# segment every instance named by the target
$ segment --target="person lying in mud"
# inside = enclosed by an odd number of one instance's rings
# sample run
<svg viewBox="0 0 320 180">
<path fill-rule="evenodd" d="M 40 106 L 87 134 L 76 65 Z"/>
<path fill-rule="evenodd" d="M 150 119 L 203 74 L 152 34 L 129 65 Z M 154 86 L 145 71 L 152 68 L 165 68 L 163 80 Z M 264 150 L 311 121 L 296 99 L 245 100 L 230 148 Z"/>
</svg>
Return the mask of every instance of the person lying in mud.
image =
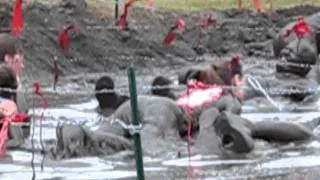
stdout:
<svg viewBox="0 0 320 180">
<path fill-rule="evenodd" d="M 266 120 L 259 122 L 252 122 L 238 115 L 226 111 L 222 112 L 213 107 L 204 110 L 201 114 L 199 120 L 199 125 L 201 129 L 197 138 L 194 143 L 192 151 L 193 154 L 214 154 L 223 156 L 226 155 L 241 155 L 249 153 L 255 149 L 255 140 L 263 140 L 270 143 L 275 143 L 281 145 L 289 143 L 297 143 L 310 142 L 310 140 L 319 140 L 319 138 L 314 135 L 312 131 L 315 128 L 320 125 L 319 119 L 314 119 L 313 121 L 306 123 L 280 122 L 274 122 Z"/>
<path fill-rule="evenodd" d="M 16 78 L 17 88 L 19 89 L 21 85 L 20 80 L 21 73 L 24 66 L 23 61 L 23 56 L 21 52 L 21 46 L 19 40 L 11 35 L 6 33 L 0 33 L 0 62 L 7 64 L 11 68 L 14 73 L 14 77 Z M 10 134 L 9 138 L 11 143 L 8 143 L 8 148 L 13 148 L 21 146 L 24 142 L 24 139 L 30 135 L 30 126 L 26 124 L 19 126 L 10 126 Z M 15 97 L 14 101 L 17 103 L 18 111 L 19 112 L 27 113 L 28 109 L 28 106 L 23 94 L 18 91 Z M 0 76 L 9 76 L 5 74 L 1 74 Z M 3 73 L 9 73 L 4 71 Z M 8 83 L 10 82 L 5 82 Z M 10 84 L 5 84 L 8 85 Z"/>
<path fill-rule="evenodd" d="M 315 65 L 319 64 L 318 56 L 320 48 L 320 36 L 319 32 L 320 17 L 320 13 L 316 13 L 307 17 L 303 19 L 300 18 L 298 21 L 292 22 L 285 26 L 281 30 L 276 36 L 273 41 L 273 50 L 276 57 L 280 58 L 280 62 L 276 66 L 277 75 L 277 79 L 273 81 L 268 80 L 263 83 L 263 87 L 291 88 L 295 89 L 300 92 L 295 93 L 293 92 L 289 95 L 285 96 L 294 101 L 302 101 L 307 97 L 313 94 L 313 92 L 302 92 L 300 91 L 305 91 L 310 88 L 314 89 L 318 87 L 319 77 L 319 69 Z M 298 37 L 296 33 L 292 32 L 291 33 L 293 26 L 297 26 L 298 22 L 306 22 L 311 31 L 304 34 L 302 38 Z"/>
<path fill-rule="evenodd" d="M 133 150 L 134 146 L 131 131 L 127 127 L 131 122 L 131 110 L 130 101 L 127 101 L 120 105 L 113 114 L 96 125 L 96 127 L 89 127 L 77 125 L 71 125 L 63 124 L 57 127 L 57 143 L 56 158 L 67 158 L 79 156 L 96 155 L 111 155 L 111 154 L 126 150 Z M 140 120 L 143 125 L 140 133 L 142 141 L 142 146 L 145 153 L 151 155 L 158 154 L 166 150 L 176 142 L 182 142 L 181 137 L 185 136 L 188 118 L 184 112 L 175 102 L 175 101 L 165 97 L 153 96 L 144 95 L 146 96 L 138 96 Z M 193 123 L 194 129 L 197 129 L 196 123 Z M 158 147 L 163 147 L 163 149 Z"/>
<path fill-rule="evenodd" d="M 241 111 L 241 104 L 243 93 L 242 85 L 243 81 L 242 70 L 242 66 L 240 62 L 240 58 L 237 56 L 228 61 L 220 60 L 212 64 L 208 67 L 203 69 L 188 69 L 178 74 L 178 78 L 179 84 L 186 84 L 189 86 L 195 82 L 197 84 L 201 83 L 205 86 L 211 86 L 210 88 L 206 88 L 210 91 L 210 89 L 214 90 L 216 89 L 221 91 L 221 96 L 212 97 L 213 99 L 210 106 L 214 106 L 221 110 L 225 110 L 230 111 L 239 115 Z M 224 88 L 224 86 L 232 86 L 235 88 L 231 89 Z M 199 88 L 199 95 L 206 91 L 200 90 L 203 88 Z M 186 99 L 190 99 L 190 96 L 186 96 Z M 213 87 L 214 84 L 217 87 Z"/>
</svg>

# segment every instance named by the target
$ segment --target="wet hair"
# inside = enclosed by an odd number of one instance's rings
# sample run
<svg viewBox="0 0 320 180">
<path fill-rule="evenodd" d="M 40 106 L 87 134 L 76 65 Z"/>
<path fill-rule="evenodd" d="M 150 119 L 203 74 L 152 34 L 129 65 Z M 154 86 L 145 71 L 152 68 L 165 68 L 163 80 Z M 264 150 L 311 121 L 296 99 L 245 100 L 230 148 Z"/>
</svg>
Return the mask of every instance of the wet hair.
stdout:
<svg viewBox="0 0 320 180">
<path fill-rule="evenodd" d="M 153 89 L 152 88 L 151 93 L 154 95 L 166 97 L 173 99 L 175 99 L 174 95 L 172 93 L 170 88 L 168 87 L 162 87 L 164 88 L 157 89 Z M 152 87 L 153 87 L 160 86 L 158 87 L 164 86 L 168 86 L 172 83 L 171 82 L 169 79 L 162 76 L 158 76 L 156 77 L 155 77 L 152 83 Z"/>
<path fill-rule="evenodd" d="M 97 93 L 96 91 L 95 95 L 100 107 L 100 108 L 113 107 L 117 104 L 117 94 L 116 96 L 115 92 L 109 92 Z M 114 83 L 110 76 L 103 76 L 97 80 L 95 87 L 95 91 L 112 90 L 114 90 Z"/>
<path fill-rule="evenodd" d="M 242 65 L 239 63 L 231 63 L 231 61 L 226 61 L 222 62 L 215 63 L 212 65 L 213 69 L 217 72 L 218 76 L 223 80 L 225 85 L 231 85 L 231 81 L 232 79 L 235 75 L 239 75 L 242 76 Z"/>
<path fill-rule="evenodd" d="M 3 62 L 5 59 L 6 54 L 13 55 L 19 52 L 21 48 L 20 45 L 19 39 L 18 39 L 11 35 L 6 33 L 0 33 L 0 62 Z"/>
<path fill-rule="evenodd" d="M 4 63 L 0 63 L 0 88 L 6 88 L 14 90 L 18 89 L 17 88 L 17 82 L 16 77 L 13 71 L 8 65 Z M 10 92 L 7 90 L 0 90 L 0 96 L 4 98 L 13 98 L 15 102 L 16 98 L 16 92 Z"/>
</svg>

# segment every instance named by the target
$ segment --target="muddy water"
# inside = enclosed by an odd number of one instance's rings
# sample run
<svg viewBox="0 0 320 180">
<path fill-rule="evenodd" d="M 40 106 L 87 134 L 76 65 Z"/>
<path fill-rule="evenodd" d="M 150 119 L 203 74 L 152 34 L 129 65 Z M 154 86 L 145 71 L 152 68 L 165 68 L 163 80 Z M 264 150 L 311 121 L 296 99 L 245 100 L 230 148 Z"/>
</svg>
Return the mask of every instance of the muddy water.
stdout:
<svg viewBox="0 0 320 180">
<path fill-rule="evenodd" d="M 305 144 L 296 144 L 278 145 L 268 144 L 258 141 L 254 152 L 245 156 L 239 157 L 220 158 L 215 156 L 207 156 L 197 155 L 190 158 L 185 158 L 177 159 L 169 156 L 165 158 L 161 157 L 154 158 L 148 157 L 144 157 L 144 166 L 146 179 L 272 179 L 277 177 L 279 179 L 317 179 L 319 176 L 318 170 L 320 169 L 320 143 L 315 141 Z M 40 167 L 43 156 L 35 152 L 36 179 L 72 179 L 76 180 L 107 179 L 136 179 L 136 174 L 134 160 L 109 160 L 103 157 L 86 157 L 68 160 L 56 161 L 45 160 L 43 172 Z M 79 103 L 65 103 L 57 105 L 44 111 L 45 117 L 42 127 L 43 132 L 42 137 L 43 141 L 49 141 L 55 139 L 55 128 L 58 122 L 80 123 L 88 125 L 93 125 L 98 118 L 98 114 L 93 111 L 97 104 L 88 92 L 89 100 Z M 29 151 L 17 150 L 7 152 L 11 157 L 0 164 L 0 179 L 8 180 L 11 179 L 31 179 L 32 175 L 31 162 L 32 155 Z M 288 113 L 260 113 L 258 108 L 247 105 L 243 105 L 244 112 L 242 116 L 247 118 L 252 121 L 270 120 L 271 121 L 284 121 L 307 122 L 317 117 L 320 117 L 320 112 Z M 171 67 L 167 69 L 148 71 L 139 71 L 137 79 L 138 87 L 142 84 L 148 84 L 156 74 L 165 74 L 173 77 L 175 69 L 179 69 L 179 67 Z M 35 144 L 35 149 L 41 149 L 39 138 L 39 121 L 37 121 L 34 138 Z M 127 86 L 127 79 L 125 75 L 115 77 L 118 87 Z M 260 74 L 254 73 L 257 77 L 272 71 L 272 67 L 264 66 Z M 89 83 L 80 90 L 90 92 L 94 86 Z M 248 73 L 257 71 L 260 67 L 249 70 L 252 65 L 244 67 Z M 92 77 L 86 76 L 85 82 L 98 77 L 102 74 L 97 74 Z M 38 117 L 43 111 L 43 109 L 39 108 L 33 111 Z M 139 94 L 148 92 L 143 88 L 138 88 Z M 30 147 L 30 138 L 25 147 Z M 77 89 L 79 92 L 79 87 L 74 89 L 69 88 L 70 91 Z M 316 129 L 314 133 L 318 134 L 320 130 Z M 198 63 L 199 66 L 206 63 Z M 70 87 L 75 87 L 70 83 Z"/>
</svg>

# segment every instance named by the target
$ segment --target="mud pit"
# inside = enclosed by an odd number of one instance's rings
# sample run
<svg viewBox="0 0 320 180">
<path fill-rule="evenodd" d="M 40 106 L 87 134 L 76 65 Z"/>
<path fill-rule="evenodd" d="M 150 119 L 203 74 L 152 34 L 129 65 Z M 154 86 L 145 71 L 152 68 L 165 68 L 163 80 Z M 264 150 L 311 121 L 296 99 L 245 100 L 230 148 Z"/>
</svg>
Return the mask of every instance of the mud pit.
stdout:
<svg viewBox="0 0 320 180">
<path fill-rule="evenodd" d="M 213 61 L 217 58 L 229 58 L 232 54 L 240 53 L 243 58 L 245 73 L 262 76 L 273 72 L 273 66 L 256 67 L 252 68 L 252 63 L 257 64 L 273 59 L 271 49 L 271 40 L 273 32 L 278 32 L 280 28 L 300 15 L 306 16 L 319 11 L 320 7 L 302 6 L 277 11 L 276 17 L 271 24 L 266 14 L 258 14 L 249 10 L 238 10 L 214 11 L 186 13 L 158 10 L 154 13 L 139 7 L 132 9 L 129 20 L 130 31 L 120 31 L 113 26 L 113 19 L 102 20 L 97 14 L 93 13 L 82 3 L 76 3 L 79 5 L 61 4 L 50 8 L 33 2 L 25 8 L 24 14 L 26 26 L 23 37 L 23 44 L 26 62 L 25 73 L 23 79 L 26 86 L 30 87 L 33 80 L 40 81 L 45 87 L 51 88 L 53 76 L 52 72 L 54 56 L 58 58 L 61 74 L 58 89 L 69 91 L 92 91 L 94 81 L 103 74 L 110 74 L 120 86 L 127 86 L 126 69 L 129 65 L 133 65 L 137 71 L 138 87 L 149 83 L 154 76 L 164 73 L 175 79 L 176 71 L 189 65 L 201 66 Z M 242 178 L 271 177 L 294 179 L 300 179 L 302 174 L 312 179 L 318 179 L 316 173 L 319 168 L 317 152 L 319 148 L 318 144 L 312 143 L 301 147 L 292 147 L 283 148 L 271 147 L 266 151 L 262 150 L 245 159 L 220 159 L 216 157 L 195 157 L 192 170 L 187 171 L 187 160 L 146 159 L 146 176 L 154 179 L 187 178 L 185 177 L 204 178 L 216 177 L 240 179 Z M 43 173 L 37 172 L 39 179 L 57 178 L 74 179 L 100 179 L 125 177 L 134 179 L 135 171 L 133 161 L 117 162 L 94 157 L 89 159 L 83 158 L 62 162 L 48 162 Z M 89 101 L 93 96 L 68 93 L 62 96 L 49 95 L 49 105 L 62 108 L 57 112 L 53 108 L 46 114 L 47 118 L 44 128 L 45 139 L 53 139 L 56 119 L 49 119 L 53 116 L 62 120 L 95 119 L 89 112 L 94 108 L 95 103 L 90 105 L 66 106 L 72 102 Z M 30 160 L 30 153 L 19 151 L 12 151 L 13 160 L 11 164 L 0 164 L 3 173 L 0 177 L 6 179 L 12 178 L 31 177 Z M 59 50 L 57 42 L 59 32 L 63 26 L 70 23 L 76 23 L 81 29 L 72 34 L 69 54 L 65 57 Z M 164 46 L 162 42 L 170 26 L 178 17 L 182 17 L 187 23 L 187 27 L 183 34 L 183 39 L 176 40 L 171 46 Z M 203 18 L 210 13 L 225 25 L 219 28 L 209 27 L 204 33 L 199 44 L 199 19 Z M 0 14 L 0 27 L 10 27 L 11 13 L 11 5 L 1 3 Z M 72 117 L 66 116 L 78 107 L 84 113 L 79 113 Z M 306 167 L 311 166 L 314 168 L 302 168 L 298 171 L 295 167 L 284 167 L 288 164 L 294 164 L 298 167 Z M 288 119 L 280 114 L 265 118 L 277 118 L 282 120 Z M 40 162 L 40 155 L 36 159 L 37 167 Z M 248 119 L 254 119 L 262 115 L 258 114 Z M 289 119 L 300 120 L 293 115 Z M 62 109 L 66 109 L 65 113 L 59 114 Z M 309 120 L 316 117 L 309 115 Z M 32 102 L 29 96 L 27 102 Z M 307 166 L 304 161 L 310 162 Z M 292 159 L 281 159 L 291 157 Z"/>
</svg>

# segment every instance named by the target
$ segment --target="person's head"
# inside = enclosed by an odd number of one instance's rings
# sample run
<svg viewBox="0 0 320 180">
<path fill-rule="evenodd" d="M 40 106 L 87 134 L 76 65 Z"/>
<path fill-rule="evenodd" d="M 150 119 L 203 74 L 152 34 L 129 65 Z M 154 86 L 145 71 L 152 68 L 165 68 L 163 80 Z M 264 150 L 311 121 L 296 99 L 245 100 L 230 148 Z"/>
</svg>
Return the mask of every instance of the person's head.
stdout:
<svg viewBox="0 0 320 180">
<path fill-rule="evenodd" d="M 162 76 L 157 76 L 152 82 L 152 87 L 155 88 L 151 90 L 151 93 L 154 95 L 166 97 L 174 99 L 174 96 L 169 87 L 165 87 L 168 86 L 172 83 L 171 82 L 169 79 Z"/>
<path fill-rule="evenodd" d="M 21 46 L 19 41 L 20 40 L 11 35 L 6 33 L 0 33 L 0 62 L 4 62 L 8 64 L 13 70 L 17 78 L 18 76 L 18 79 L 24 67 L 24 58 L 21 52 Z"/>
<path fill-rule="evenodd" d="M 113 92 L 100 92 L 98 91 L 109 90 L 114 90 L 114 83 L 112 79 L 108 76 L 101 76 L 96 83 L 95 88 L 96 93 L 95 94 L 97 100 L 100 108 L 105 108 L 112 107 L 116 106 L 117 102 L 117 95 Z"/>
<path fill-rule="evenodd" d="M 13 71 L 7 64 L 0 63 L 0 88 L 6 88 L 5 90 L 0 89 L 0 96 L 7 99 L 16 100 L 16 92 L 11 92 L 7 90 L 7 89 L 15 91 L 17 89 L 18 83 L 17 85 L 17 80 Z"/>
<path fill-rule="evenodd" d="M 289 73 L 297 75 L 302 77 L 306 77 L 312 68 L 311 67 L 317 63 L 318 59 L 318 50 L 316 46 L 312 43 L 310 43 L 309 38 L 311 37 L 306 36 L 306 37 L 300 40 L 296 40 L 290 43 L 284 48 L 282 49 L 280 53 L 280 57 L 282 61 L 276 65 L 276 69 L 277 73 Z"/>
<path fill-rule="evenodd" d="M 217 61 L 219 62 L 213 64 L 212 67 L 213 71 L 215 72 L 215 76 L 217 76 L 222 79 L 224 85 L 229 86 L 234 86 L 235 88 L 236 89 L 232 89 L 232 93 L 237 97 L 241 99 L 243 98 L 244 94 L 243 88 L 242 87 L 245 81 L 243 77 L 242 68 L 242 66 L 240 62 L 240 58 L 239 56 L 235 56 L 229 61 Z"/>
</svg>

